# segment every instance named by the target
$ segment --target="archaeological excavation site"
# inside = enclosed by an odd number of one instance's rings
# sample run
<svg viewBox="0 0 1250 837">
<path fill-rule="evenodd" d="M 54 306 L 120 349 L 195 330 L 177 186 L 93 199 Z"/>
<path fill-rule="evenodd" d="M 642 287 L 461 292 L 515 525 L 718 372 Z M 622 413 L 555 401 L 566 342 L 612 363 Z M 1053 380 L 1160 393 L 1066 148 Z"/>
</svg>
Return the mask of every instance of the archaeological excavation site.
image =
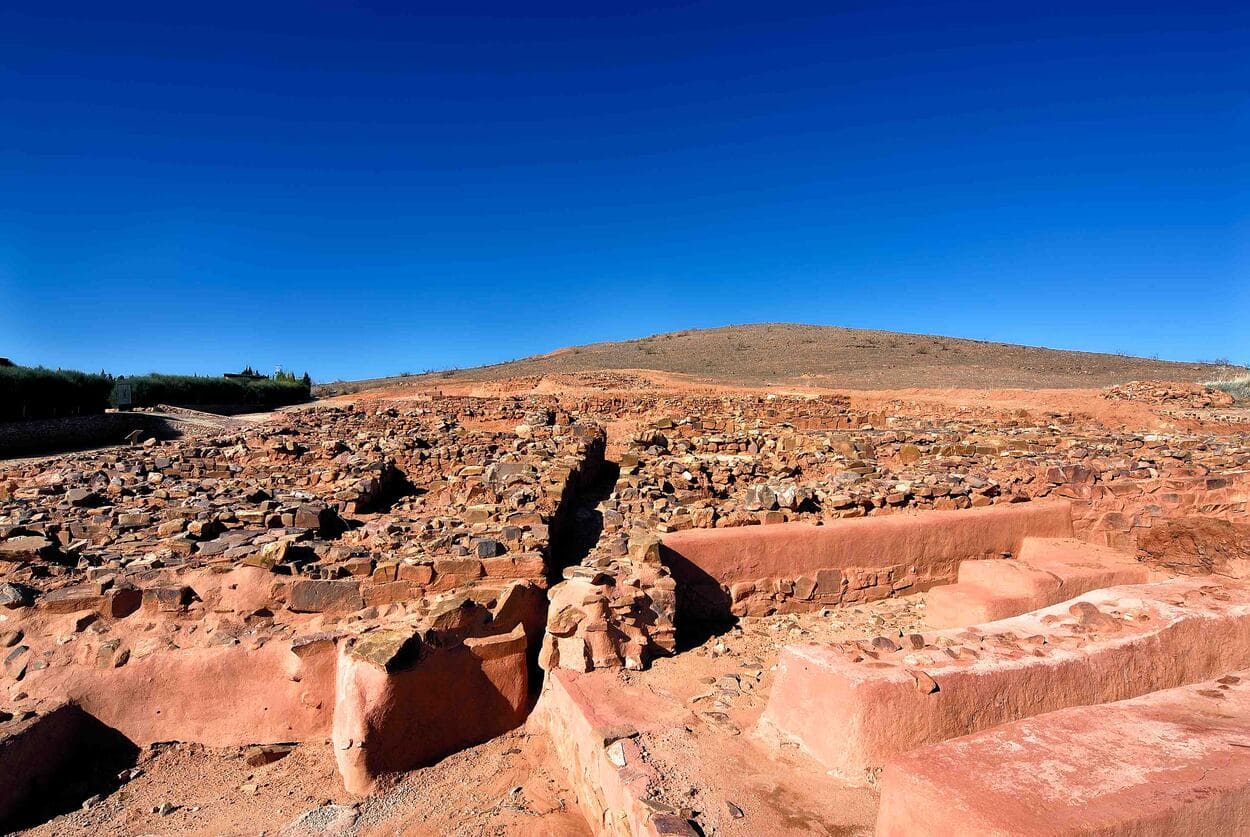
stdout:
<svg viewBox="0 0 1250 837">
<path fill-rule="evenodd" d="M 594 371 L 467 380 L 427 377 L 338 393 L 262 415 L 202 419 L 163 439 L 138 433 L 121 445 L 0 463 L 0 831 L 31 834 L 668 835 L 1229 835 L 1250 831 L 1250 407 L 1194 383 L 1141 382 L 1081 389 L 885 391 L 721 386 L 645 371 Z"/>
<path fill-rule="evenodd" d="M 1250 4 L 1243 2 L 538 2 L 0 0 L 0 837 L 1250 837 Z"/>
</svg>

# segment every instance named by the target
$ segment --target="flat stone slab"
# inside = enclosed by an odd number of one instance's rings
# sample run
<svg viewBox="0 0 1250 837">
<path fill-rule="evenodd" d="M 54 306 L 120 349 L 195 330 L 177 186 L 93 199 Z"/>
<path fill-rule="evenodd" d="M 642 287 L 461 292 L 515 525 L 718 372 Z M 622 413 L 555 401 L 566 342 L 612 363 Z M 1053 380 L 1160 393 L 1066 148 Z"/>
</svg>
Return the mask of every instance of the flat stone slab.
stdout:
<svg viewBox="0 0 1250 837">
<path fill-rule="evenodd" d="M 1151 835 L 1250 834 L 1250 669 L 1211 682 L 1167 690 L 1124 701 L 1056 711 L 918 749 L 890 761 L 883 774 L 881 804 L 876 834 L 881 837 L 923 837 L 927 835 Z"/>
<path fill-rule="evenodd" d="M 850 783 L 871 783 L 887 760 L 917 747 L 972 733 L 996 725 L 1064 708 L 1119 700 L 1199 681 L 1250 666 L 1250 587 L 1243 583 L 1213 585 L 1209 579 L 1189 579 L 1099 590 L 1045 610 L 970 628 L 908 638 L 903 649 L 891 638 L 829 646 L 787 646 L 781 652 L 776 677 L 759 732 L 796 743 L 840 777 Z"/>
</svg>

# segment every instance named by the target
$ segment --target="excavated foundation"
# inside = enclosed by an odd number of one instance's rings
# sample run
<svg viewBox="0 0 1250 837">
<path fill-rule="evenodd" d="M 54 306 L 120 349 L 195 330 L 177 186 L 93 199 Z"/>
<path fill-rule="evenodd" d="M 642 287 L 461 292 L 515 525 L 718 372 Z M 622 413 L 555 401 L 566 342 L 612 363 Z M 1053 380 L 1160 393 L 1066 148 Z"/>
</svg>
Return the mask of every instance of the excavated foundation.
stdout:
<svg viewBox="0 0 1250 837">
<path fill-rule="evenodd" d="M 683 531 L 663 537 L 662 557 L 677 583 L 679 612 L 684 621 L 721 620 L 735 616 L 757 616 L 777 612 L 793 612 L 869 601 L 922 591 L 955 581 L 960 563 L 971 559 L 998 558 L 1018 554 L 1026 537 L 1062 538 L 1072 536 L 1071 508 L 1065 500 L 1000 506 L 966 511 L 940 511 L 827 522 L 819 526 L 802 523 Z"/>
<path fill-rule="evenodd" d="M 1208 581 L 1193 579 L 1096 591 L 1076 600 L 1020 617 L 906 640 L 903 646 L 893 642 L 836 647 L 792 646 L 782 651 L 776 680 L 762 723 L 766 730 L 799 744 L 846 782 L 868 782 L 889 758 L 920 746 L 1050 710 L 1128 698 L 1213 677 L 1250 665 L 1250 589 L 1243 586 L 1214 588 Z"/>
<path fill-rule="evenodd" d="M 1135 720 L 1162 711 L 1174 726 L 1189 711 L 1241 705 L 1209 692 L 1201 708 L 1189 692 L 1174 701 L 1164 691 L 1221 677 L 1250 665 L 1250 587 L 1233 579 L 1173 578 L 1122 553 L 1072 539 L 1071 508 L 1065 501 L 839 522 L 826 526 L 786 525 L 681 532 L 665 536 L 661 555 L 675 582 L 680 625 L 757 614 L 769 621 L 822 608 L 850 608 L 926 590 L 934 622 L 946 629 L 777 648 L 775 673 L 759 667 L 703 678 L 709 664 L 684 662 L 689 655 L 736 655 L 715 633 L 622 685 L 611 672 L 552 671 L 530 725 L 553 740 L 590 825 L 598 834 L 694 834 L 692 814 L 721 833 L 809 833 L 814 823 L 852 830 L 864 827 L 886 764 L 885 797 L 877 827 L 882 834 L 1047 833 L 1044 815 L 991 802 L 1011 789 L 989 779 L 1020 737 L 1035 741 L 1029 718 L 1051 730 L 1097 729 L 1097 719 L 1109 718 L 1103 737 L 1073 739 L 1108 760 Z M 1175 833 L 1177 825 L 1203 823 L 1234 834 L 1250 811 L 1243 768 L 1237 762 L 1195 785 L 1187 766 L 1147 755 L 1137 767 L 1182 783 L 1173 794 L 1130 814 L 1110 804 L 1064 813 L 1066 833 L 1120 833 L 1131 818 L 1135 834 Z M 1030 777 L 1030 759 L 1055 761 L 1057 771 L 1080 770 L 1078 757 L 1066 758 L 1061 738 L 1022 752 L 1011 769 Z M 686 808 L 659 789 L 677 762 L 713 810 Z M 814 818 L 798 822 L 774 805 L 760 783 L 785 787 L 788 801 Z M 1239 726 L 1216 723 L 1202 740 L 1205 753 L 1238 734 Z M 730 697 L 756 681 L 763 693 L 746 701 L 754 710 L 735 711 Z M 1044 803 L 1061 789 L 1038 779 L 1024 791 Z M 678 683 L 711 682 L 711 690 L 685 697 Z M 735 763 L 747 767 L 756 784 L 724 769 Z M 935 816 L 949 794 L 961 800 L 958 806 Z M 1122 796 L 1150 793 L 1145 782 Z"/>
<path fill-rule="evenodd" d="M 888 763 L 882 782 L 881 806 L 876 833 L 882 837 L 924 837 L 959 833 L 1036 835 L 1053 834 L 1246 834 L 1250 829 L 1250 674 L 1241 670 L 1204 683 L 1160 691 L 1134 699 L 1057 711 L 915 750 Z"/>
<path fill-rule="evenodd" d="M 67 775 L 67 765 L 88 761 L 101 733 L 133 750 L 160 742 L 183 742 L 214 748 L 331 742 L 344 786 L 351 794 L 371 794 L 384 780 L 517 728 L 532 707 L 534 662 L 547 612 L 546 584 L 551 562 L 578 560 L 563 543 L 577 542 L 582 493 L 595 485 L 603 466 L 603 433 L 594 429 L 568 433 L 573 456 L 536 464 L 511 460 L 467 473 L 525 508 L 507 515 L 480 504 L 463 513 L 471 522 L 440 526 L 464 533 L 452 556 L 415 561 L 353 551 L 353 530 L 407 525 L 399 505 L 428 493 L 392 464 L 369 466 L 342 512 L 321 505 L 267 520 L 280 537 L 259 530 L 259 547 L 212 546 L 223 527 L 203 527 L 204 538 L 190 543 L 208 562 L 109 578 L 58 588 L 23 606 L 3 659 L 24 703 L 38 707 L 26 725 L 4 724 L 0 755 L 5 767 L 0 817 L 27 823 L 40 821 L 46 785 Z M 326 555 L 343 556 L 331 569 L 300 572 Z M 300 450 L 298 443 L 283 441 L 281 450 Z M 493 496 L 482 489 L 470 489 L 477 499 Z"/>
<path fill-rule="evenodd" d="M 74 821 L 115 825 L 124 794 L 110 794 L 139 748 L 175 740 L 223 750 L 211 757 L 250 768 L 247 744 L 288 753 L 270 776 L 314 765 L 339 804 L 310 811 L 347 834 L 402 826 L 387 813 L 434 787 L 473 829 L 500 813 L 581 812 L 594 834 L 1131 833 L 1247 831 L 1246 765 L 1217 753 L 1243 745 L 1243 672 L 1250 668 L 1250 595 L 1237 547 L 1204 554 L 1235 539 L 1246 510 L 1245 447 L 1201 438 L 1072 432 L 1070 417 L 1035 424 L 1020 416 L 999 427 L 968 414 L 951 425 L 854 414 L 846 403 L 780 398 L 699 397 L 650 402 L 614 465 L 594 416 L 622 410 L 622 401 L 434 396 L 420 402 L 320 408 L 207 442 L 144 445 L 22 470 L 0 481 L 0 654 L 7 693 L 0 717 L 0 821 L 22 828 L 74 809 Z M 532 785 L 496 769 L 511 755 L 543 765 Z M 151 746 L 146 766 L 194 751 Z M 250 796 L 258 784 L 239 775 L 224 790 Z M 529 731 L 452 756 L 526 724 Z M 76 810 L 97 794 L 109 804 Z"/>
</svg>

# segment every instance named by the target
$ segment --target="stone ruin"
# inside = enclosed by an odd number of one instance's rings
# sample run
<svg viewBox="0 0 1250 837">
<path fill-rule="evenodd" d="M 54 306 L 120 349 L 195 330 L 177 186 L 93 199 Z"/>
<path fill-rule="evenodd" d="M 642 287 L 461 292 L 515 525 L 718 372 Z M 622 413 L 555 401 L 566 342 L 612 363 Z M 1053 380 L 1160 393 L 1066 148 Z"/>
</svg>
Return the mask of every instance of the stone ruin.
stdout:
<svg viewBox="0 0 1250 837">
<path fill-rule="evenodd" d="M 1250 437 L 1236 426 L 1113 431 L 1083 416 L 898 405 L 864 411 L 845 398 L 671 395 L 632 391 L 625 395 L 460 397 L 310 406 L 253 427 L 0 466 L 0 827 L 28 827 L 84 801 L 143 748 L 170 741 L 239 748 L 331 744 L 345 790 L 366 797 L 406 772 L 522 726 L 550 741 L 592 834 L 876 833 L 880 834 L 1235 833 L 1250 830 L 1250 551 Z M 884 625 L 875 608 L 923 602 L 919 627 L 811 641 L 836 614 L 856 612 Z"/>
</svg>

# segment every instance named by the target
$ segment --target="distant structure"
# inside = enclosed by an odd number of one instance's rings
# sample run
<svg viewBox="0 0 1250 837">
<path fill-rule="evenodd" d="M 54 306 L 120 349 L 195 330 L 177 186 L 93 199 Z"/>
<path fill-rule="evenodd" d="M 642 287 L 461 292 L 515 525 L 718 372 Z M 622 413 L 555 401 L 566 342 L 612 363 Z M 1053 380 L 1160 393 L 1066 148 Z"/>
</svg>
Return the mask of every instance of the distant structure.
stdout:
<svg viewBox="0 0 1250 837">
<path fill-rule="evenodd" d="M 17 365 L 8 358 L 4 357 L 0 357 L 0 367 L 14 367 Z"/>
<path fill-rule="evenodd" d="M 266 376 L 257 373 L 248 365 L 242 372 L 234 373 L 224 373 L 224 377 L 234 379 L 240 379 L 252 381 L 264 379 Z"/>
</svg>

